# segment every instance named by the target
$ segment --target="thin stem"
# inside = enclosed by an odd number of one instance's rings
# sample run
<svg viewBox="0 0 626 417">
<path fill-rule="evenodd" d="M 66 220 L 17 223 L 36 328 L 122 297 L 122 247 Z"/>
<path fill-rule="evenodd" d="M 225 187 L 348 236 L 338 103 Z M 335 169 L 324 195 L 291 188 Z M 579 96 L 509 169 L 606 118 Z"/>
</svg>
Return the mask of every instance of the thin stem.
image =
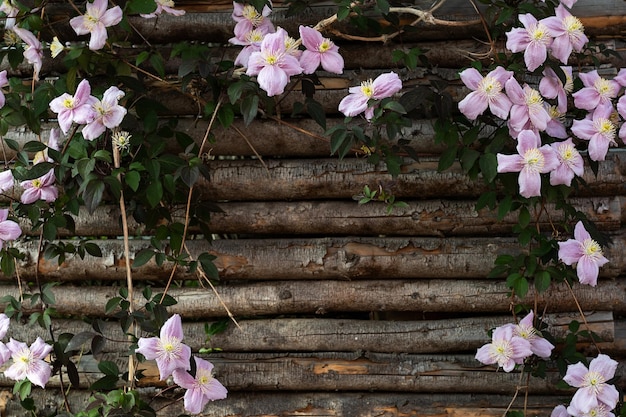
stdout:
<svg viewBox="0 0 626 417">
<path fill-rule="evenodd" d="M 122 221 L 126 278 L 129 305 L 128 309 L 128 313 L 132 315 L 134 311 L 134 295 L 129 242 L 129 231 L 127 215 L 125 205 L 123 190 L 120 190 L 120 196 L 119 203 Z M 128 360 L 128 380 L 129 388 L 133 389 L 135 378 L 136 368 L 134 355 L 130 353 Z M 119 169 L 121 165 L 121 157 L 119 148 L 113 144 L 113 157 L 115 169 Z M 136 330 L 136 327 L 133 321 L 129 329 L 129 334 L 128 338 L 129 342 L 133 343 Z M 118 170 L 117 179 L 121 182 L 121 174 Z"/>
<path fill-rule="evenodd" d="M 594 345 L 598 352 L 601 353 L 601 351 L 593 336 L 591 328 L 586 319 L 586 317 L 582 310 L 582 308 L 579 303 L 568 280 L 564 279 L 565 282 L 573 298 L 579 313 L 584 324 L 589 333 L 589 336 L 593 345 Z"/>
<path fill-rule="evenodd" d="M 524 388 L 527 390 L 528 386 L 523 386 L 519 385 L 521 384 L 524 373 L 522 367 L 522 372 L 520 372 L 520 376 L 518 386 L 516 386 L 516 389 L 514 394 L 513 397 L 502 415 L 502 417 L 506 417 L 507 413 L 509 412 L 517 398 L 518 395 L 520 391 L 520 389 Z"/>
</svg>

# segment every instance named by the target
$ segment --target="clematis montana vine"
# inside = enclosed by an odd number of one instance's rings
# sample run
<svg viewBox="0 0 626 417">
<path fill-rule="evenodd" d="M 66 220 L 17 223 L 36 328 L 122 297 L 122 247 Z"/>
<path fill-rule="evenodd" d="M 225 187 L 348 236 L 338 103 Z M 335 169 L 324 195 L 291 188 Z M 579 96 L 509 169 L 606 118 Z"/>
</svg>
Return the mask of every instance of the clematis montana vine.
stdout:
<svg viewBox="0 0 626 417">
<path fill-rule="evenodd" d="M 17 239 L 22 233 L 20 226 L 14 221 L 7 219 L 9 210 L 7 209 L 0 209 L 0 249 L 2 249 L 4 243 L 8 241 Z"/>
<path fill-rule="evenodd" d="M 616 98 L 620 89 L 620 85 L 617 81 L 604 79 L 598 73 L 596 69 L 588 73 L 581 73 L 577 75 L 583 83 L 584 87 L 573 94 L 575 108 L 593 111 L 601 107 L 612 107 L 612 99 Z"/>
<path fill-rule="evenodd" d="M 185 410 L 193 414 L 197 414 L 201 412 L 209 401 L 223 399 L 227 397 L 227 389 L 212 375 L 213 364 L 200 358 L 194 356 L 194 360 L 196 365 L 196 371 L 195 378 L 186 371 L 182 369 L 174 369 L 173 374 L 174 383 L 187 390 L 184 396 L 184 406 Z"/>
<path fill-rule="evenodd" d="M 173 0 L 155 0 L 156 4 L 156 10 L 151 13 L 147 14 L 140 14 L 141 17 L 146 18 L 152 18 L 156 17 L 160 15 L 164 12 L 171 15 L 176 16 L 181 16 L 185 14 L 185 10 L 178 9 L 174 9 L 175 4 Z"/>
<path fill-rule="evenodd" d="M 577 275 L 581 284 L 587 284 L 591 286 L 596 286 L 599 272 L 599 268 L 610 261 L 603 256 L 603 252 L 599 243 L 592 239 L 589 233 L 580 220 L 575 226 L 574 233 L 574 239 L 570 239 L 564 242 L 559 242 L 558 258 L 567 265 L 577 264 L 576 267 Z"/>
<path fill-rule="evenodd" d="M 551 52 L 553 56 L 560 60 L 563 64 L 567 64 L 569 57 L 573 51 L 580 52 L 589 40 L 584 33 L 584 27 L 580 20 L 574 16 L 561 4 L 555 10 L 555 15 L 544 19 L 541 21 L 550 31 L 554 37 L 551 47 Z"/>
<path fill-rule="evenodd" d="M 501 173 L 512 172 L 520 172 L 518 180 L 521 196 L 528 198 L 541 195 L 541 174 L 549 172 L 557 168 L 559 164 L 558 159 L 553 149 L 548 145 L 541 146 L 539 134 L 531 130 L 524 130 L 519 133 L 517 147 L 518 155 L 511 155 L 497 154 L 497 172 Z"/>
<path fill-rule="evenodd" d="M 43 52 L 41 43 L 33 33 L 23 28 L 14 27 L 13 31 L 25 42 L 27 46 L 24 51 L 23 55 L 29 64 L 33 65 L 33 77 L 36 81 L 39 80 L 39 74 L 42 67 Z"/>
<path fill-rule="evenodd" d="M 529 341 L 531 352 L 541 358 L 549 358 L 555 346 L 537 333 L 537 329 L 533 326 L 534 316 L 534 312 L 531 310 L 529 314 L 524 317 L 518 324 L 513 326 L 513 334 Z"/>
<path fill-rule="evenodd" d="M 391 97 L 402 89 L 402 83 L 398 75 L 393 72 L 380 75 L 374 80 L 363 81 L 360 86 L 349 88 L 349 95 L 343 98 L 338 107 L 339 111 L 348 117 L 352 117 L 364 112 L 366 120 L 372 120 L 375 106 L 368 106 L 370 99 L 379 100 Z"/>
<path fill-rule="evenodd" d="M 235 33 L 246 33 L 255 28 L 261 28 L 267 33 L 274 33 L 274 28 L 272 22 L 267 17 L 271 12 L 271 8 L 265 4 L 260 14 L 253 5 L 233 2 L 233 7 L 232 18 L 237 22 L 235 26 Z"/>
<path fill-rule="evenodd" d="M 560 164 L 554 170 L 550 172 L 550 184 L 555 186 L 561 184 L 571 186 L 572 179 L 576 176 L 582 177 L 584 173 L 584 162 L 582 157 L 574 145 L 570 137 L 566 140 L 561 142 L 555 142 L 550 145 L 555 151 Z"/>
<path fill-rule="evenodd" d="M 108 37 L 106 28 L 112 26 L 117 25 L 121 20 L 123 16 L 122 10 L 119 5 L 107 10 L 108 0 L 95 0 L 91 3 L 87 3 L 86 7 L 86 11 L 84 15 L 75 17 L 70 20 L 70 24 L 76 33 L 79 35 L 91 34 L 89 45 L 89 49 L 94 50 L 98 50 L 103 48 Z"/>
<path fill-rule="evenodd" d="M 118 101 L 126 94 L 113 85 L 105 91 L 103 97 L 102 101 L 96 99 L 93 103 L 92 108 L 96 117 L 86 125 L 82 131 L 83 137 L 87 140 L 92 140 L 98 137 L 105 132 L 106 128 L 113 129 L 120 125 L 127 111 L 124 107 L 118 104 Z"/>
<path fill-rule="evenodd" d="M 288 34 L 280 27 L 276 32 L 266 35 L 262 41 L 260 51 L 251 53 L 248 62 L 247 75 L 256 76 L 260 87 L 270 96 L 282 94 L 289 81 L 290 77 L 302 73 L 302 69 L 297 59 L 293 56 L 286 53 L 285 39 Z"/>
<path fill-rule="evenodd" d="M 538 91 L 525 84 L 523 89 L 514 77 L 506 81 L 505 88 L 506 92 L 512 103 L 508 123 L 511 131 L 515 132 L 514 137 L 517 137 L 520 131 L 527 129 L 539 131 L 544 131 L 551 118 L 548 112 L 544 106 L 543 99 Z"/>
<path fill-rule="evenodd" d="M 6 346 L 11 353 L 12 360 L 12 364 L 5 372 L 5 376 L 16 381 L 20 381 L 26 378 L 32 383 L 44 388 L 48 381 L 51 375 L 51 369 L 50 364 L 44 361 L 44 360 L 52 350 L 52 346 L 45 343 L 39 336 L 34 343 L 29 347 L 24 343 L 10 339 Z"/>
<path fill-rule="evenodd" d="M 571 130 L 578 138 L 589 141 L 588 150 L 590 158 L 595 161 L 600 161 L 605 160 L 608 150 L 611 145 L 616 146 L 617 144 L 615 140 L 616 134 L 616 127 L 611 119 L 613 112 L 613 106 L 599 106 L 593 113 L 589 113 L 585 119 L 573 121 Z"/>
<path fill-rule="evenodd" d="M 504 120 L 508 118 L 509 113 L 512 103 L 503 90 L 506 83 L 513 75 L 513 71 L 507 71 L 502 67 L 498 67 L 484 77 L 474 68 L 468 68 L 460 73 L 461 79 L 465 85 L 473 91 L 457 104 L 459 109 L 469 120 L 474 120 L 488 108 L 496 116 Z"/>
<path fill-rule="evenodd" d="M 606 410 L 609 411 L 615 408 L 619 399 L 619 394 L 614 385 L 606 383 L 614 377 L 618 363 L 607 355 L 600 354 L 591 361 L 588 368 L 580 362 L 568 365 L 567 372 L 563 379 L 566 382 L 571 386 L 579 388 L 574 395 L 568 408 L 568 412 L 579 411 L 583 413 L 587 413 L 591 410 L 604 404 Z"/>
<path fill-rule="evenodd" d="M 91 91 L 91 86 L 87 80 L 82 80 L 77 87 L 75 95 L 73 96 L 67 93 L 61 95 L 50 102 L 50 109 L 57 114 L 59 125 L 64 134 L 67 134 L 73 122 L 80 124 L 85 124 L 91 122 L 95 116 L 93 106 L 97 99 L 90 95 Z"/>
<path fill-rule="evenodd" d="M 496 364 L 506 372 L 510 372 L 514 369 L 515 365 L 523 363 L 524 359 L 532 355 L 531 346 L 529 341 L 519 336 L 514 335 L 512 325 L 506 325 L 497 328 L 493 331 L 492 338 L 492 342 L 485 345 L 478 349 L 475 358 L 482 363 L 487 365 Z"/>
<path fill-rule="evenodd" d="M 47 202 L 54 202 L 58 197 L 58 189 L 56 186 L 56 179 L 53 168 L 41 177 L 31 180 L 23 181 L 20 185 L 25 189 L 20 198 L 20 201 L 24 204 L 29 204 L 39 200 L 43 200 Z"/>
<path fill-rule="evenodd" d="M 343 73 L 344 61 L 343 57 L 338 52 L 338 47 L 329 39 L 324 37 L 316 30 L 312 28 L 304 26 L 300 26 L 299 31 L 303 44 L 306 49 L 302 54 L 300 60 L 300 64 L 305 74 L 312 74 L 321 65 L 323 69 L 329 72 L 339 74 Z"/>
<path fill-rule="evenodd" d="M 552 68 L 546 68 L 543 72 L 544 77 L 541 80 L 539 86 L 539 91 L 544 98 L 551 99 L 557 98 L 557 107 L 560 112 L 565 113 L 567 110 L 567 96 L 573 92 L 573 84 L 572 67 L 566 66 L 562 66 L 561 69 L 565 75 L 566 82 L 564 84 Z"/>
<path fill-rule="evenodd" d="M 160 337 L 142 338 L 138 339 L 138 348 L 135 352 L 142 354 L 147 360 L 155 360 L 160 373 L 160 379 L 163 380 L 170 376 L 175 369 L 180 369 L 185 371 L 190 369 L 190 365 L 191 351 L 190 347 L 182 343 L 183 336 L 182 323 L 180 315 L 175 314 L 165 322 L 160 331 Z"/>
<path fill-rule="evenodd" d="M 535 18 L 531 13 L 523 14 L 518 17 L 524 28 L 514 28 L 510 31 L 506 33 L 507 37 L 506 48 L 513 52 L 524 52 L 524 60 L 528 70 L 532 72 L 544 63 L 547 57 L 547 51 L 553 41 L 552 33 L 548 27 L 543 23 Z"/>
</svg>

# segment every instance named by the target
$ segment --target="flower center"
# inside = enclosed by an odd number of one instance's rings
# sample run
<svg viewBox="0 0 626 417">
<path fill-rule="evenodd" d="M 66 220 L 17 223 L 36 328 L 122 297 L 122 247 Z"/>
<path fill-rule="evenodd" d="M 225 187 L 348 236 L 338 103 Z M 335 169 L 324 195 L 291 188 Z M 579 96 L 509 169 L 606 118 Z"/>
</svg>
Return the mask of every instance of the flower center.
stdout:
<svg viewBox="0 0 626 417">
<path fill-rule="evenodd" d="M 499 81 L 493 77 L 489 76 L 485 76 L 480 82 L 478 86 L 478 90 L 483 92 L 487 97 L 490 101 L 492 99 L 502 91 L 502 87 Z"/>
<path fill-rule="evenodd" d="M 509 341 L 505 340 L 501 340 L 494 342 L 492 349 L 492 354 L 499 364 L 508 361 L 512 356 L 513 350 Z"/>
<path fill-rule="evenodd" d="M 536 24 L 529 32 L 530 37 L 534 42 L 547 44 L 550 39 L 549 32 L 546 26 L 541 23 Z"/>
<path fill-rule="evenodd" d="M 604 118 L 600 118 L 594 121 L 594 127 L 596 128 L 597 132 L 604 136 L 604 137 L 612 140 L 614 138 L 616 129 L 615 125 L 608 119 Z"/>
<path fill-rule="evenodd" d="M 544 155 L 537 148 L 533 148 L 526 151 L 523 156 L 525 167 L 532 172 L 541 172 L 545 162 Z"/>
<path fill-rule="evenodd" d="M 255 7 L 251 5 L 246 5 L 243 9 L 242 14 L 244 18 L 251 22 L 253 26 L 257 27 L 261 24 L 263 20 L 263 15 L 259 14 Z"/>
<path fill-rule="evenodd" d="M 374 93 L 373 82 L 371 79 L 367 81 L 363 81 L 361 84 L 361 90 L 364 95 L 369 98 L 371 98 Z"/>
<path fill-rule="evenodd" d="M 596 395 L 601 392 L 604 384 L 605 380 L 604 376 L 597 372 L 590 371 L 584 376 L 583 380 L 583 384 L 582 386 L 586 387 L 590 387 Z"/>
<path fill-rule="evenodd" d="M 168 357 L 177 356 L 180 354 L 181 347 L 181 343 L 179 339 L 175 338 L 168 338 L 161 341 L 161 346 L 162 350 L 161 357 L 166 356 Z"/>
<path fill-rule="evenodd" d="M 327 51 L 332 48 L 332 43 L 330 40 L 326 39 L 324 39 L 320 45 L 318 47 L 318 51 L 321 53 L 323 53 Z"/>
<path fill-rule="evenodd" d="M 588 238 L 583 241 L 583 250 L 586 255 L 593 258 L 600 258 L 603 254 L 602 250 L 599 244 L 595 240 Z M 589 372 L 588 375 L 594 374 L 593 379 L 590 375 L 589 385 L 595 385 L 597 380 L 604 377 L 597 373 L 598 372 L 593 373 Z M 604 380 L 601 381 L 604 382 Z"/>
<path fill-rule="evenodd" d="M 62 103 L 65 108 L 69 109 L 73 109 L 74 105 L 74 100 L 72 97 L 68 97 L 64 99 Z"/>
<path fill-rule="evenodd" d="M 257 29 L 253 29 L 246 34 L 246 41 L 250 43 L 257 43 L 262 41 L 264 36 L 262 32 Z"/>
<path fill-rule="evenodd" d="M 527 88 L 525 92 L 525 101 L 527 106 L 529 107 L 533 107 L 538 106 L 543 104 L 543 100 L 540 94 L 537 90 L 531 88 Z"/>
<path fill-rule="evenodd" d="M 615 95 L 614 89 L 609 81 L 603 78 L 599 78 L 601 79 L 596 80 L 594 84 L 594 87 L 597 91 L 603 98 L 607 98 L 614 97 Z"/>
<path fill-rule="evenodd" d="M 43 184 L 41 180 L 39 179 L 33 179 L 31 183 L 33 187 L 38 189 L 41 188 L 42 188 Z"/>
<path fill-rule="evenodd" d="M 278 61 L 279 60 L 278 56 L 272 54 L 265 56 L 265 60 L 268 65 L 275 65 Z"/>
<path fill-rule="evenodd" d="M 99 21 L 99 18 L 90 14 L 87 13 L 83 16 L 85 17 L 84 24 L 87 29 L 91 32 Z"/>
<path fill-rule="evenodd" d="M 573 77 L 569 74 L 566 71 L 566 82 L 564 86 L 564 90 L 568 93 L 571 93 L 573 90 L 574 85 L 573 82 Z"/>
<path fill-rule="evenodd" d="M 536 338 L 536 329 L 532 326 L 522 325 L 518 325 L 517 328 L 517 332 L 519 336 L 527 340 L 531 340 Z"/>
<path fill-rule="evenodd" d="M 581 32 L 585 29 L 582 23 L 577 17 L 573 16 L 568 16 L 563 20 L 563 25 L 566 31 L 571 34 L 573 32 Z"/>
<path fill-rule="evenodd" d="M 575 155 L 575 150 L 573 146 L 569 144 L 562 144 L 558 146 L 558 153 L 562 161 L 566 162 L 570 162 L 574 159 Z"/>
<path fill-rule="evenodd" d="M 160 4 L 163 6 L 170 7 L 174 7 L 175 4 L 173 0 L 157 0 L 159 4 Z"/>
</svg>

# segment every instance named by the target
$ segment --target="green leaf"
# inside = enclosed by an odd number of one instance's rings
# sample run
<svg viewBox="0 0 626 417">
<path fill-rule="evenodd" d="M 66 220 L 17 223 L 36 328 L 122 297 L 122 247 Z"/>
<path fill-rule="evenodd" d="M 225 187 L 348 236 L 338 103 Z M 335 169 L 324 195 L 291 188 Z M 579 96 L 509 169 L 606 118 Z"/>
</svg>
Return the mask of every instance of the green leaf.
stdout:
<svg viewBox="0 0 626 417">
<path fill-rule="evenodd" d="M 94 243 L 88 242 L 84 244 L 84 247 L 88 254 L 95 257 L 102 257 L 102 252 L 100 246 Z"/>
<path fill-rule="evenodd" d="M 90 342 L 95 335 L 96 337 L 96 333 L 89 331 L 84 331 L 74 335 L 65 348 L 63 353 L 67 353 L 75 350 L 79 350 L 81 347 L 83 345 L 89 341 Z"/>
<path fill-rule="evenodd" d="M 163 196 L 163 189 L 160 180 L 156 180 L 151 182 L 146 189 L 146 198 L 150 206 L 154 208 L 159 204 Z"/>
<path fill-rule="evenodd" d="M 45 150 L 48 147 L 45 143 L 37 141 L 30 141 L 26 143 L 25 143 L 23 147 L 23 150 L 27 152 L 31 152 L 33 153 Z"/>
<path fill-rule="evenodd" d="M 108 376 L 113 376 L 118 377 L 120 373 L 119 369 L 116 363 L 111 361 L 103 361 L 98 363 L 98 369 L 103 373 Z"/>
<path fill-rule="evenodd" d="M 320 103 L 315 100 L 311 98 L 307 98 L 305 101 L 307 112 L 316 122 L 319 125 L 324 129 L 326 129 L 326 116 L 325 111 Z"/>
<path fill-rule="evenodd" d="M 105 312 L 107 315 L 112 313 L 119 305 L 122 299 L 121 297 L 114 297 L 110 299 L 106 302 L 105 308 Z"/>
<path fill-rule="evenodd" d="M 116 376 L 110 375 L 106 375 L 96 381 L 90 386 L 90 390 L 95 391 L 108 391 L 116 388 L 117 383 L 120 377 Z"/>
<path fill-rule="evenodd" d="M 140 13 L 147 14 L 151 13 L 155 11 L 157 6 L 155 0 L 130 0 L 126 6 L 129 13 L 135 13 L 139 14 Z"/>
<path fill-rule="evenodd" d="M 548 289 L 551 283 L 551 277 L 549 271 L 538 271 L 534 277 L 534 285 L 538 293 L 542 293 Z"/>
<path fill-rule="evenodd" d="M 404 108 L 399 102 L 395 101 L 389 101 L 382 107 L 385 109 L 391 110 L 398 113 L 402 114 L 406 114 L 406 110 Z"/>
<path fill-rule="evenodd" d="M 136 171 L 128 171 L 124 176 L 124 180 L 125 182 L 132 190 L 136 192 L 139 186 L 140 180 L 140 174 Z"/>
<path fill-rule="evenodd" d="M 519 225 L 521 228 L 525 228 L 529 225 L 531 218 L 530 212 L 526 206 L 522 206 L 520 209 L 519 217 L 518 219 Z"/>
<path fill-rule="evenodd" d="M 511 210 L 513 201 L 511 196 L 506 196 L 500 201 L 498 209 L 498 220 L 502 220 Z"/>
<path fill-rule="evenodd" d="M 152 249 L 143 249 L 138 252 L 135 255 L 132 266 L 135 268 L 139 267 L 147 263 L 155 255 L 155 251 Z"/>
<path fill-rule="evenodd" d="M 99 205 L 102 199 L 105 188 L 105 183 L 101 180 L 90 180 L 82 194 L 82 197 L 86 207 L 90 214 L 94 212 Z"/>
<path fill-rule="evenodd" d="M 489 183 L 493 182 L 497 174 L 497 158 L 495 154 L 490 153 L 486 153 L 480 157 L 479 163 L 485 182 Z"/>
<path fill-rule="evenodd" d="M 440 172 L 444 171 L 452 166 L 456 159 L 457 155 L 458 146 L 454 145 L 449 147 L 445 149 L 440 157 L 438 165 L 438 171 Z"/>
<path fill-rule="evenodd" d="M 242 101 L 240 105 L 240 109 L 243 117 L 245 126 L 248 126 L 255 118 L 258 112 L 259 99 L 258 95 L 250 95 L 246 97 Z"/>
<path fill-rule="evenodd" d="M 214 279 L 219 279 L 219 274 L 218 269 L 212 261 L 217 258 L 213 255 L 207 253 L 203 253 L 197 258 L 200 263 L 202 270 L 206 273 L 209 278 Z"/>
</svg>

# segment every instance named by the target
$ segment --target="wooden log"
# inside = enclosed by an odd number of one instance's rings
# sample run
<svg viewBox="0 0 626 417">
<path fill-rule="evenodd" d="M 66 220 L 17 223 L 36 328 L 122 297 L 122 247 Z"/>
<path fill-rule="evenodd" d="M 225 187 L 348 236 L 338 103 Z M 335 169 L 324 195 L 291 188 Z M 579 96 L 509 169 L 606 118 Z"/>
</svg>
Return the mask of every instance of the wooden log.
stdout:
<svg viewBox="0 0 626 417">
<path fill-rule="evenodd" d="M 415 318 L 420 318 L 429 313 L 473 313 L 492 313 L 505 314 L 510 311 L 511 302 L 505 282 L 493 280 L 413 280 L 327 281 L 290 281 L 247 283 L 219 286 L 217 290 L 225 304 L 236 317 L 294 314 L 315 315 L 321 317 L 326 314 L 384 312 L 412 312 Z M 575 297 L 585 311 L 611 311 L 615 314 L 626 313 L 626 301 L 622 295 L 626 290 L 626 280 L 601 280 L 596 288 L 575 283 L 572 293 L 564 284 L 554 284 L 545 292 L 537 295 L 532 288 L 522 302 L 541 311 L 545 308 L 551 312 L 571 312 Z M 54 289 L 58 314 L 77 314 L 100 317 L 104 314 L 104 307 L 109 299 L 118 295 L 118 288 L 86 286 L 79 287 L 61 286 Z M 179 302 L 170 308 L 170 312 L 180 314 L 189 320 L 227 317 L 224 307 L 210 289 L 175 288 L 167 292 Z M 19 298 L 19 287 L 5 284 L 2 288 L 4 294 Z M 136 305 L 142 305 L 145 301 L 137 294 Z M 154 288 L 155 294 L 163 289 Z"/>
<path fill-rule="evenodd" d="M 425 278 L 456 279 L 483 278 L 490 272 L 498 254 L 519 254 L 522 249 L 515 238 L 482 237 L 460 238 L 342 238 L 298 239 L 222 239 L 209 243 L 203 240 L 189 240 L 187 245 L 191 253 L 197 255 L 205 251 L 217 256 L 215 263 L 223 280 L 335 279 L 382 279 Z M 18 248 L 27 255 L 18 264 L 21 279 L 33 280 L 37 274 L 42 279 L 66 282 L 92 280 L 125 280 L 125 261 L 122 241 L 117 239 L 91 241 L 100 247 L 103 257 L 86 255 L 84 261 L 77 257 L 68 257 L 60 266 L 57 259 L 46 259 L 38 256 L 38 243 L 34 241 L 20 242 Z M 621 255 L 626 247 L 626 236 L 622 234 L 613 235 L 613 245 L 605 250 L 605 256 L 611 261 L 600 270 L 600 277 L 617 277 L 626 271 L 626 260 Z M 153 260 L 134 270 L 134 279 L 167 282 L 173 266 L 168 262 L 159 267 Z M 135 253 L 149 246 L 145 240 L 131 240 L 130 253 Z M 196 279 L 195 275 L 181 269 L 174 275 L 177 280 Z M 0 275 L 0 281 L 12 278 Z"/>
<path fill-rule="evenodd" d="M 409 207 L 394 209 L 388 213 L 384 204 L 373 202 L 362 206 L 354 202 L 332 201 L 254 202 L 221 203 L 217 206 L 223 211 L 212 213 L 209 228 L 214 234 L 227 235 L 235 234 L 248 236 L 259 235 L 325 235 L 332 231 L 332 235 L 375 236 L 454 236 L 509 235 L 518 220 L 519 212 L 513 212 L 498 220 L 496 212 L 486 209 L 475 211 L 476 201 L 438 200 L 422 201 L 405 201 Z M 576 199 L 571 200 L 577 210 L 581 210 L 601 231 L 618 230 L 626 220 L 625 197 Z M 92 213 L 82 209 L 78 216 L 74 216 L 76 236 L 102 236 L 117 237 L 123 235 L 120 222 L 120 212 L 117 206 L 101 206 Z M 549 221 L 547 215 L 542 215 L 537 225 L 544 231 L 552 231 L 551 227 L 563 217 L 561 212 L 548 205 Z M 131 219 L 129 221 L 129 231 L 132 236 L 150 233 Z M 31 231 L 29 221 L 21 221 L 22 231 L 28 235 L 38 235 L 40 231 Z M 67 230 L 61 229 L 58 236 L 65 237 L 73 235 Z M 173 220 L 183 222 L 185 218 L 174 215 Z M 199 229 L 191 227 L 190 233 L 199 233 Z M 184 208 L 180 207 L 175 213 L 184 213 Z"/>
<path fill-rule="evenodd" d="M 209 165 L 212 180 L 201 187 L 215 201 L 246 201 L 314 199 L 346 199 L 361 193 L 365 184 L 375 189 L 382 184 L 399 199 L 419 196 L 423 199 L 453 197 L 461 199 L 479 196 L 489 189 L 482 180 L 472 181 L 462 170 L 460 164 L 455 164 L 447 171 L 437 172 L 438 159 L 424 158 L 417 162 L 408 162 L 402 166 L 401 172 L 395 179 L 387 173 L 385 165 L 381 163 L 379 167 L 375 167 L 362 159 L 265 160 L 263 164 L 255 160 L 221 161 L 212 161 Z M 624 164 L 626 160 L 621 150 L 614 150 L 607 156 L 607 160 L 600 164 L 597 178 L 588 168 L 583 178 L 590 188 L 581 188 L 578 195 L 612 196 L 624 194 Z"/>
<path fill-rule="evenodd" d="M 242 417 L 335 417 L 339 416 L 432 417 L 502 417 L 512 399 L 512 395 L 447 393 L 443 394 L 352 392 L 326 393 L 320 392 L 229 392 L 227 399 L 209 403 L 199 417 L 215 417 L 219 416 Z M 139 388 L 139 392 L 144 399 L 148 399 L 153 408 L 157 410 L 157 417 L 177 417 L 183 413 L 183 409 L 180 389 L 161 394 L 159 390 L 148 388 Z M 527 417 L 537 417 L 549 415 L 555 405 L 564 403 L 568 400 L 565 395 L 534 395 L 527 398 Z M 65 411 L 62 397 L 57 390 L 49 389 L 43 390 L 35 388 L 32 395 L 37 405 L 44 404 L 47 411 Z M 22 416 L 24 411 L 18 400 L 14 398 L 10 389 L 0 390 L 0 411 L 5 416 Z M 73 411 L 86 409 L 91 392 L 73 389 L 67 395 Z M 512 405 L 512 410 L 521 410 L 524 406 L 524 399 L 521 395 Z"/>
<path fill-rule="evenodd" d="M 208 343 L 204 328 L 205 323 L 183 322 L 184 342 L 195 352 L 207 347 L 218 348 L 226 352 L 301 352 L 322 351 L 404 353 L 455 353 L 472 351 L 489 342 L 488 330 L 514 321 L 510 315 L 487 317 L 451 318 L 436 320 L 411 320 L 407 321 L 289 318 L 244 320 L 238 320 L 239 328 L 230 323 L 226 331 L 211 336 Z M 590 312 L 585 315 L 589 329 L 600 336 L 605 347 L 609 348 L 619 356 L 626 356 L 626 349 L 620 351 L 622 342 L 614 341 L 615 327 L 626 325 L 624 320 L 613 321 L 613 312 Z M 542 318 L 548 326 L 547 331 L 557 340 L 563 339 L 569 331 L 567 327 L 572 320 L 582 321 L 578 313 L 547 314 Z M 130 345 L 116 341 L 124 340 L 125 336 L 118 323 L 106 322 L 100 328 L 105 336 L 111 340 L 104 345 L 103 352 L 126 353 Z M 32 341 L 39 337 L 49 339 L 49 333 L 39 327 L 12 323 L 6 336 L 22 341 Z M 74 334 L 93 331 L 90 325 L 78 320 L 54 319 L 53 324 L 53 334 L 69 333 Z"/>
<path fill-rule="evenodd" d="M 208 359 L 215 365 L 214 375 L 230 392 L 243 391 L 337 391 L 407 392 L 498 394 L 512 394 L 519 385 L 519 372 L 505 373 L 493 366 L 482 365 L 471 355 L 438 355 L 370 354 L 333 352 L 291 353 L 287 354 L 263 353 L 212 354 Z M 106 354 L 96 360 L 89 354 L 76 359 L 81 381 L 79 388 L 85 388 L 103 375 L 96 366 L 99 360 L 115 361 L 120 369 L 124 369 L 128 359 L 126 355 Z M 574 389 L 559 389 L 557 385 L 560 377 L 555 368 L 549 367 L 545 379 L 534 378 L 529 386 L 529 394 L 572 394 Z M 138 386 L 165 387 L 167 382 L 159 380 L 159 372 L 154 361 L 148 361 L 137 366 L 143 376 L 139 379 Z M 621 388 L 626 386 L 623 377 L 626 373 L 623 365 L 618 367 L 616 374 L 617 380 L 616 385 Z M 60 386 L 57 375 L 52 377 L 46 386 L 52 388 Z M 1 374 L 0 386 L 12 386 L 13 382 Z"/>
</svg>

